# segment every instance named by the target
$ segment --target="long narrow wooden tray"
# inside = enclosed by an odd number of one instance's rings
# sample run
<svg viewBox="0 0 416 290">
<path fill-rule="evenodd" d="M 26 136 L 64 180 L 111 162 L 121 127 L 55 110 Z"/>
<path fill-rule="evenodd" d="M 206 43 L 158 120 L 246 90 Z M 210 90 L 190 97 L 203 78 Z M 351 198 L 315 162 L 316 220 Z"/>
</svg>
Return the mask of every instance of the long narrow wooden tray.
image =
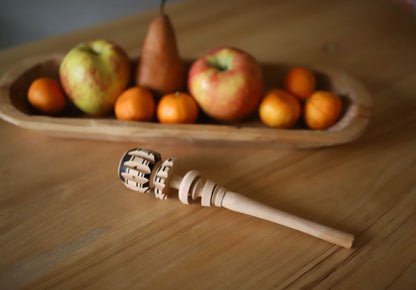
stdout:
<svg viewBox="0 0 416 290">
<path fill-rule="evenodd" d="M 234 124 L 219 124 L 205 117 L 201 117 L 196 124 L 162 124 L 155 122 L 132 122 L 116 120 L 114 116 L 103 118 L 95 118 L 84 115 L 73 108 L 66 111 L 62 116 L 56 117 L 43 116 L 33 111 L 27 101 L 27 91 L 32 81 L 39 77 L 51 77 L 58 80 L 58 69 L 63 55 L 52 55 L 24 60 L 4 75 L 0 81 L 0 117 L 9 122 L 21 127 L 60 137 L 94 139 L 120 141 L 150 142 L 167 141 L 204 142 L 211 142 L 227 144 L 240 143 L 272 144 L 278 146 L 282 146 L 298 148 L 330 146 L 350 142 L 359 137 L 363 132 L 368 124 L 372 109 L 372 101 L 369 93 L 365 87 L 355 79 L 347 74 L 336 70 L 325 68 L 311 68 L 318 77 L 318 87 L 327 89 L 342 97 L 344 108 L 341 118 L 331 127 L 326 130 L 313 131 L 300 124 L 295 129 L 278 129 L 270 128 L 261 123 L 257 116 L 245 122 Z M 282 64 L 263 64 L 266 86 L 265 90 L 278 87 L 289 66 Z"/>
</svg>

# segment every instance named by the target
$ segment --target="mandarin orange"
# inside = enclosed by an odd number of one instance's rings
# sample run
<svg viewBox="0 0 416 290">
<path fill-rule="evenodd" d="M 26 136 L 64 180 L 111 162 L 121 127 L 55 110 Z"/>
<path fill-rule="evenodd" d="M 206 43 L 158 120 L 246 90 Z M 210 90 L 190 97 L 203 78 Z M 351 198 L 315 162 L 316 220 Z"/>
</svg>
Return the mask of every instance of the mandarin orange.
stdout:
<svg viewBox="0 0 416 290">
<path fill-rule="evenodd" d="M 180 92 L 164 95 L 160 100 L 157 109 L 157 117 L 160 123 L 193 123 L 196 121 L 198 114 L 198 107 L 196 102 L 192 96 L 186 93 Z"/>
<path fill-rule="evenodd" d="M 55 115 L 63 111 L 66 105 L 66 98 L 58 82 L 51 78 L 38 78 L 32 82 L 29 88 L 27 96 L 29 103 L 38 111 L 44 114 L 51 115 Z"/>
<path fill-rule="evenodd" d="M 314 129 L 324 129 L 329 127 L 336 122 L 341 112 L 342 107 L 342 103 L 341 99 L 337 96 L 330 92 L 324 91 L 317 91 L 306 101 L 304 111 L 304 118 L 305 122 L 309 128 Z"/>
<path fill-rule="evenodd" d="M 156 107 L 153 96 L 150 91 L 142 87 L 135 86 L 128 89 L 123 92 L 117 99 L 114 108 L 114 112 L 118 120 L 133 121 L 150 121 L 153 119 Z"/>
<path fill-rule="evenodd" d="M 310 97 L 315 90 L 316 82 L 314 74 L 310 71 L 304 68 L 298 67 L 290 70 L 286 76 L 284 83 L 284 89 L 291 93 L 300 99 L 306 99 Z"/>
<path fill-rule="evenodd" d="M 259 107 L 259 115 L 262 122 L 271 127 L 278 128 L 290 128 L 294 126 L 299 118 L 301 110 L 299 100 L 292 95 L 283 90 L 278 89 L 274 89 L 267 93 L 262 100 Z"/>
</svg>

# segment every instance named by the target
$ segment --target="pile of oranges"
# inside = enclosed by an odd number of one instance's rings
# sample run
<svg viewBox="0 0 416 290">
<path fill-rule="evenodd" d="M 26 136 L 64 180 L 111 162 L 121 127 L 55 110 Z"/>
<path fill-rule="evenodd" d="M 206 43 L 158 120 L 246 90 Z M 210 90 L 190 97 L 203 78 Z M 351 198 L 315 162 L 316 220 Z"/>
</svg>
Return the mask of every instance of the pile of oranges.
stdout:
<svg viewBox="0 0 416 290">
<path fill-rule="evenodd" d="M 148 90 L 142 87 L 135 86 L 127 89 L 118 97 L 114 107 L 114 111 L 115 115 L 118 120 L 133 121 L 152 121 L 156 112 L 157 118 L 160 123 L 194 123 L 198 116 L 198 107 L 196 102 L 193 97 L 186 93 L 180 92 L 165 95 L 161 98 L 156 106 L 152 93 Z M 56 80 L 49 78 L 38 78 L 32 82 L 29 88 L 27 97 L 29 102 L 35 110 L 46 115 L 56 115 L 62 112 L 65 108 L 67 100 L 59 84 Z"/>
<path fill-rule="evenodd" d="M 321 90 L 316 90 L 316 80 L 314 74 L 310 71 L 304 68 L 297 67 L 290 70 L 286 76 L 284 83 L 284 89 L 274 89 L 268 92 L 261 101 L 259 108 L 259 115 L 262 122 L 271 127 L 278 128 L 291 128 L 297 123 L 302 115 L 305 123 L 310 129 L 324 129 L 329 127 L 336 122 L 340 115 L 342 107 L 342 102 L 339 97 L 330 92 Z"/>
<path fill-rule="evenodd" d="M 117 119 L 121 120 L 138 121 L 152 121 L 155 111 L 159 122 L 162 123 L 193 123 L 196 121 L 198 114 L 198 107 L 194 99 L 188 94 L 180 92 L 164 95 L 159 101 L 156 108 L 153 96 L 150 91 L 144 88 L 136 86 L 126 90 L 120 95 L 115 104 L 114 111 Z"/>
<path fill-rule="evenodd" d="M 284 81 L 284 89 L 272 89 L 263 97 L 258 108 L 261 121 L 268 126 L 276 128 L 292 128 L 302 116 L 306 125 L 311 129 L 324 129 L 329 127 L 338 120 L 342 107 L 342 102 L 340 98 L 328 91 L 316 90 L 316 82 L 314 74 L 305 68 L 293 68 L 288 73 Z M 153 121 L 155 114 L 160 123 L 194 123 L 198 116 L 198 107 L 193 97 L 187 93 L 179 92 L 164 95 L 156 105 L 152 92 L 142 87 L 135 86 L 127 89 L 118 97 L 114 107 L 114 112 L 117 120 L 138 121 Z M 28 101 L 39 112 L 49 115 L 56 115 L 64 110 L 66 103 L 66 99 L 58 82 L 49 78 L 39 78 L 32 83 L 28 91 Z"/>
</svg>

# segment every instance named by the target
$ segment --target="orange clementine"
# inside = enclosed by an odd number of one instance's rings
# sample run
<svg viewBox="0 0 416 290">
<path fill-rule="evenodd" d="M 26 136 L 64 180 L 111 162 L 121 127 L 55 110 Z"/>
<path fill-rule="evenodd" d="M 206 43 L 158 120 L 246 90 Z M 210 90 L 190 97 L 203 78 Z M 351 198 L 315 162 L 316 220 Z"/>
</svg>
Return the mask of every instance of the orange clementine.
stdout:
<svg viewBox="0 0 416 290">
<path fill-rule="evenodd" d="M 323 129 L 327 128 L 336 122 L 341 112 L 342 107 L 342 103 L 341 99 L 337 96 L 329 92 L 325 91 L 316 91 L 306 102 L 304 112 L 304 119 L 308 127 L 312 129 Z"/>
<path fill-rule="evenodd" d="M 114 108 L 115 115 L 118 120 L 135 121 L 150 121 L 154 116 L 156 106 L 154 100 L 153 96 L 150 91 L 142 87 L 135 86 L 123 91 L 116 101 Z"/>
<path fill-rule="evenodd" d="M 49 115 L 55 115 L 63 111 L 65 107 L 66 103 L 66 99 L 62 90 L 59 84 L 56 80 L 49 78 L 38 78 L 32 82 L 29 88 L 27 96 L 29 103 L 37 110 L 42 113 Z"/>
<path fill-rule="evenodd" d="M 259 115 L 262 122 L 271 127 L 278 128 L 290 128 L 294 126 L 299 118 L 301 111 L 300 104 L 297 98 L 283 90 L 278 89 L 274 89 L 267 93 L 262 100 L 259 107 Z"/>
<path fill-rule="evenodd" d="M 315 77 L 312 72 L 304 68 L 297 67 L 290 70 L 286 76 L 284 83 L 284 88 L 289 92 L 301 99 L 306 99 L 310 97 L 315 90 L 316 82 Z"/>
<path fill-rule="evenodd" d="M 188 94 L 181 92 L 178 92 L 170 94 L 164 95 L 160 100 L 157 109 L 157 117 L 160 123 L 193 123 L 196 121 L 198 114 L 198 107 L 196 102 L 192 96 Z"/>
</svg>

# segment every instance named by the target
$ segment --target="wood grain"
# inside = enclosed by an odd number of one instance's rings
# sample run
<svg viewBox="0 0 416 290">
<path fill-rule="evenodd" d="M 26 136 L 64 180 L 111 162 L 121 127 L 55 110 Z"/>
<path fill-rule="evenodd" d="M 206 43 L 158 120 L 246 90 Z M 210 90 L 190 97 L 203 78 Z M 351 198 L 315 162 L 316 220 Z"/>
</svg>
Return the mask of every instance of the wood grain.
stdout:
<svg viewBox="0 0 416 290">
<path fill-rule="evenodd" d="M 1 288 L 54 289 L 82 288 L 97 289 L 303 289 L 415 289 L 416 285 L 416 114 L 416 53 L 416 15 L 395 1 L 273 1 L 197 0 L 168 5 L 167 10 L 176 29 L 180 54 L 193 59 L 220 45 L 233 45 L 249 51 L 265 63 L 300 63 L 305 65 L 334 67 L 357 77 L 370 90 L 375 108 L 366 132 L 354 142 L 322 149 L 277 149 L 271 146 L 225 146 L 213 144 L 171 143 L 146 141 L 116 142 L 54 138 L 0 120 L 0 266 Z M 162 201 L 128 190 L 117 178 L 118 163 L 125 150 L 143 146 L 179 159 L 178 172 L 183 174 L 189 168 L 197 169 L 202 175 L 263 204 L 354 234 L 356 241 L 353 250 L 344 249 L 272 223 L 218 208 L 202 208 L 197 205 L 185 206 L 173 198 Z M 0 73 L 4 74 L 18 61 L 33 56 L 63 53 L 81 41 L 99 38 L 109 38 L 120 44 L 132 55 L 138 55 L 148 25 L 158 11 L 154 10 L 72 33 L 9 49 L 0 52 Z M 66 251 L 53 250 L 64 248 L 81 237 L 92 237 Z M 35 269 L 39 262 L 45 263 L 42 269 Z"/>
</svg>

